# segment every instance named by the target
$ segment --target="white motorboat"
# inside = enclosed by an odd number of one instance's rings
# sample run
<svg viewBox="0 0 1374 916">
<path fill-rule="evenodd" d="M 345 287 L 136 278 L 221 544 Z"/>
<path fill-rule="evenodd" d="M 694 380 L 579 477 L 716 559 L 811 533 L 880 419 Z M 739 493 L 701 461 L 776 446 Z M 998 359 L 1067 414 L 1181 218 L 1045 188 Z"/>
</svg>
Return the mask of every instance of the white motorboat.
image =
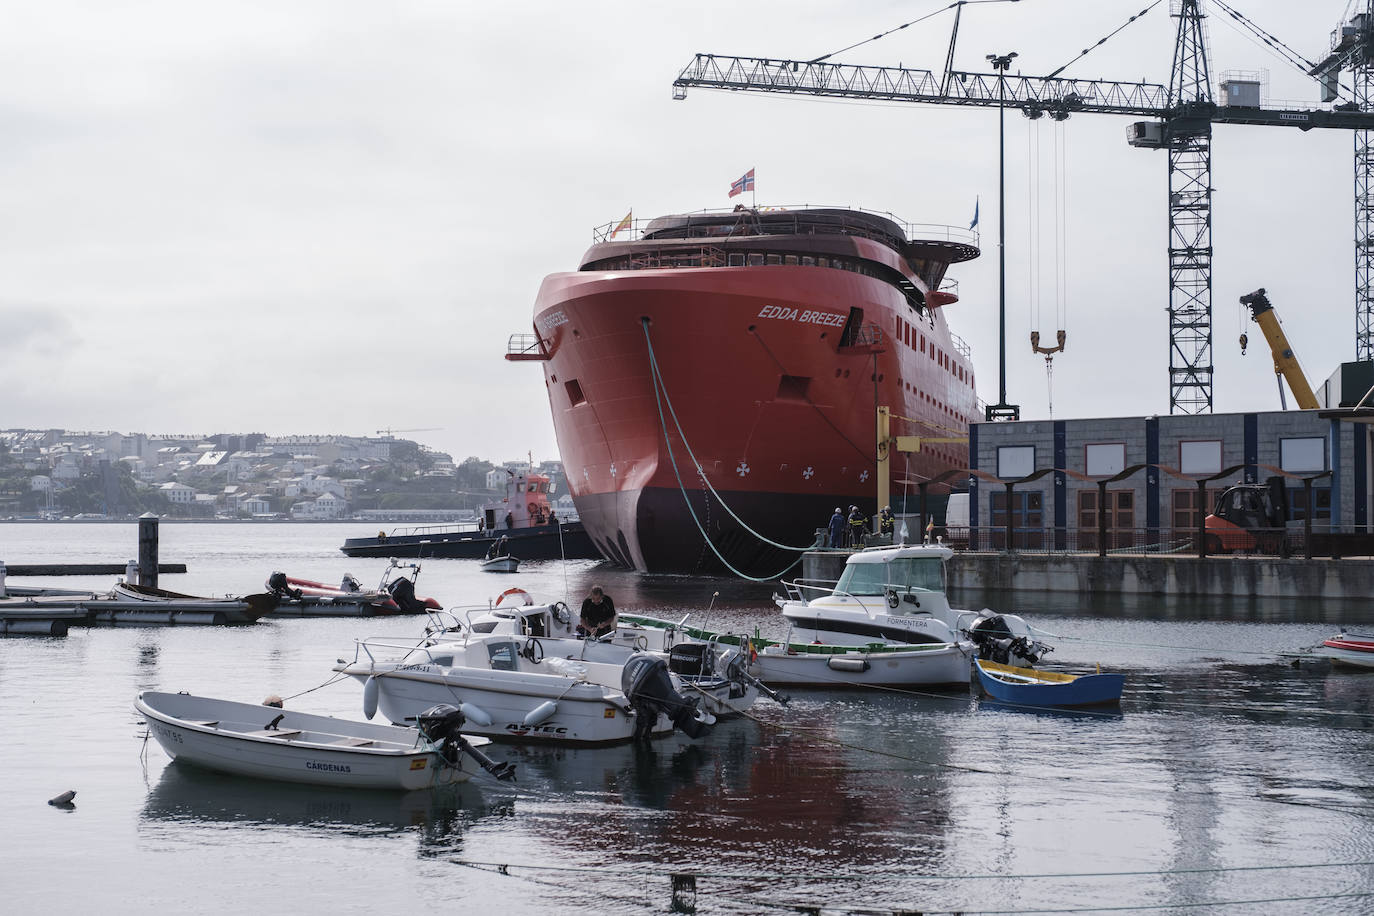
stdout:
<svg viewBox="0 0 1374 916">
<path fill-rule="evenodd" d="M 284 710 L 280 708 L 176 693 L 145 691 L 138 695 L 134 708 L 145 717 L 150 731 L 170 757 L 216 771 L 275 780 L 370 789 L 416 790 L 465 781 L 472 774 L 464 768 L 464 754 L 501 779 L 513 779 L 511 765 L 494 763 L 475 747 L 488 741 L 469 742 L 457 731 L 463 724 L 461 712 L 450 706 L 425 710 L 416 729 L 372 724 Z"/>
<path fill-rule="evenodd" d="M 980 658 L 1025 667 L 1033 666 L 1051 648 L 1038 641 L 1029 625 L 1015 614 L 951 609 L 946 593 L 945 565 L 954 552 L 944 545 L 903 545 L 868 549 L 851 554 L 837 583 L 800 580 L 783 583 L 787 595 L 774 598 L 792 629 L 787 642 L 862 647 L 876 644 L 886 646 L 972 644 Z"/>
<path fill-rule="evenodd" d="M 1323 645 L 1318 649 L 1318 653 L 1329 658 L 1338 665 L 1363 668 L 1374 668 L 1374 633 L 1359 633 L 1352 631 L 1342 630 L 1341 632 L 1323 641 Z"/>
<path fill-rule="evenodd" d="M 490 547 L 480 564 L 483 571 L 505 573 L 512 573 L 517 572 L 520 560 L 511 554 L 508 536 L 501 535 Z"/>
<path fill-rule="evenodd" d="M 626 623 L 623 617 L 614 632 L 599 639 L 584 639 L 576 635 L 576 624 L 567 605 L 561 601 L 538 606 L 524 589 L 507 589 L 490 608 L 453 609 L 446 613 L 430 615 L 435 624 L 429 629 L 430 643 L 467 633 L 513 635 L 538 640 L 542 655 L 623 665 L 635 652 L 648 652 L 662 656 L 688 696 L 700 697 L 703 707 L 714 716 L 738 715 L 749 709 L 762 693 L 780 702 L 786 701 L 749 674 L 738 645 L 717 645 L 708 640 L 691 640 L 675 646 L 671 639 L 665 640 L 664 629 Z"/>
<path fill-rule="evenodd" d="M 680 694 L 664 659 L 640 652 L 612 662 L 548 654 L 543 640 L 506 633 L 470 634 L 460 637 L 449 632 L 431 635 L 419 646 L 376 640 L 358 641 L 353 661 L 341 659 L 333 669 L 364 683 L 364 713 L 369 719 L 379 710 L 390 722 L 404 722 L 437 703 L 454 703 L 465 713 L 468 733 L 509 739 L 595 744 L 620 742 L 678 729 L 693 738 L 703 735 L 715 718 L 698 706 L 698 699 Z"/>
<path fill-rule="evenodd" d="M 264 593 L 235 597 L 214 598 L 189 595 L 158 588 L 120 581 L 111 590 L 108 603 L 104 600 L 85 602 L 93 619 L 117 622 L 145 619 L 151 622 L 181 622 L 182 618 L 190 618 L 196 615 L 213 618 L 214 622 L 250 623 L 271 612 L 277 603 L 274 595 Z"/>
<path fill-rule="evenodd" d="M 622 625 L 660 634 L 657 639 L 677 652 L 692 644 L 709 643 L 737 648 L 748 661 L 748 673 L 762 685 L 822 688 L 866 686 L 927 686 L 969 684 L 971 675 L 972 643 L 965 641 L 948 643 L 844 645 L 771 641 L 757 636 L 709 632 L 670 621 L 636 615 L 621 615 Z"/>
</svg>

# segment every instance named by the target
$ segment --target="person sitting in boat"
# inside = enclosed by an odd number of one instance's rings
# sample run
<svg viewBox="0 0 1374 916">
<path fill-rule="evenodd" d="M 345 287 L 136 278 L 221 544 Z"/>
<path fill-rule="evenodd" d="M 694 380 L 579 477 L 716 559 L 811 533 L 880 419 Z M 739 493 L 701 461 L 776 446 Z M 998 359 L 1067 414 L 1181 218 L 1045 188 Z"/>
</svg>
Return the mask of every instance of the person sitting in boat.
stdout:
<svg viewBox="0 0 1374 916">
<path fill-rule="evenodd" d="M 884 506 L 880 513 L 880 533 L 890 538 L 894 533 L 895 527 L 895 517 L 890 506 Z"/>
<path fill-rule="evenodd" d="M 843 544 L 845 528 L 845 516 L 840 507 L 836 507 L 828 525 L 828 547 L 833 548 L 840 548 Z"/>
<path fill-rule="evenodd" d="M 849 547 L 862 547 L 866 518 L 856 505 L 850 507 L 848 519 Z"/>
<path fill-rule="evenodd" d="M 485 559 L 492 559 L 509 555 L 509 551 L 508 538 L 504 534 L 491 544 Z"/>
<path fill-rule="evenodd" d="M 617 614 L 611 597 L 605 594 L 601 586 L 595 584 L 582 604 L 577 635 L 581 637 L 597 638 L 607 633 L 614 632 L 617 624 Z"/>
</svg>

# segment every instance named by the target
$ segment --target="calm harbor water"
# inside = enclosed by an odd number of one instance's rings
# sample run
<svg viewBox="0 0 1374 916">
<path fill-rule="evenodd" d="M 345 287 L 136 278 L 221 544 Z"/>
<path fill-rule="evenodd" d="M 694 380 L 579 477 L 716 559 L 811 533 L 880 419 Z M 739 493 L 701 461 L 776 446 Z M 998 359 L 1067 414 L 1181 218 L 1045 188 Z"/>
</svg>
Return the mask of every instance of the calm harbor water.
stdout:
<svg viewBox="0 0 1374 916">
<path fill-rule="evenodd" d="M 492 756 L 516 762 L 520 780 L 514 787 L 481 777 L 455 790 L 397 795 L 262 784 L 170 764 L 131 708 L 140 689 L 179 690 L 250 701 L 311 691 L 331 678 L 330 666 L 364 636 L 417 637 L 424 623 L 416 618 L 284 620 L 230 628 L 81 628 L 60 639 L 0 638 L 1 861 L 0 898 L 5 912 L 378 912 L 452 912 L 467 904 L 494 913 L 646 913 L 672 910 L 671 874 L 695 873 L 698 913 L 890 911 L 1374 913 L 1374 676 L 1278 656 L 1317 643 L 1342 623 L 1374 623 L 1364 605 L 1291 602 L 1176 602 L 1152 597 L 1083 602 L 1070 595 L 952 595 L 955 605 L 1016 610 L 1058 637 L 1054 662 L 1126 671 L 1126 693 L 1119 714 L 1041 714 L 997 708 L 967 692 L 795 692 L 788 708 L 760 702 L 752 718 L 720 723 L 707 738 L 588 750 L 498 745 Z M 418 592 L 451 605 L 481 604 L 517 584 L 539 599 L 577 599 L 599 581 L 623 609 L 782 636 L 768 587 L 720 579 L 641 577 L 588 561 L 527 564 L 514 577 L 481 573 L 473 560 L 424 562 Z M 188 574 L 163 577 L 162 586 L 201 595 L 260 591 L 272 570 L 332 582 L 350 571 L 366 584 L 381 578 L 383 562 L 345 558 L 336 549 L 346 536 L 371 533 L 358 525 L 162 524 L 161 560 L 188 564 Z M 127 560 L 137 554 L 135 524 L 0 524 L 0 560 L 17 563 Z M 361 687 L 348 680 L 290 698 L 290 707 L 361 719 Z M 45 802 L 68 788 L 77 791 L 74 809 L 61 811 Z M 27 580 L 107 587 L 105 579 Z"/>
</svg>

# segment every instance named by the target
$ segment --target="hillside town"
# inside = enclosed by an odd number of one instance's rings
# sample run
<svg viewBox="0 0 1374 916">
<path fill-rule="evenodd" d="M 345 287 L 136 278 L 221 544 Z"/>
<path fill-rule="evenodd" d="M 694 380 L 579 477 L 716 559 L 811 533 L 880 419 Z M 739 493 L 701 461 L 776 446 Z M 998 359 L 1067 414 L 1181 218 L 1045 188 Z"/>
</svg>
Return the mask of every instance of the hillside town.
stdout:
<svg viewBox="0 0 1374 916">
<path fill-rule="evenodd" d="M 472 456 L 456 464 L 451 456 L 394 436 L 361 437 L 340 435 L 191 434 L 161 435 L 104 431 L 10 429 L 0 431 L 0 520 L 129 518 L 149 511 L 168 518 L 410 521 L 417 523 L 471 520 L 478 505 L 503 495 L 509 471 L 532 467 L 555 481 L 552 500 L 561 516 L 575 515 L 560 462 L 527 459 L 495 463 Z"/>
</svg>

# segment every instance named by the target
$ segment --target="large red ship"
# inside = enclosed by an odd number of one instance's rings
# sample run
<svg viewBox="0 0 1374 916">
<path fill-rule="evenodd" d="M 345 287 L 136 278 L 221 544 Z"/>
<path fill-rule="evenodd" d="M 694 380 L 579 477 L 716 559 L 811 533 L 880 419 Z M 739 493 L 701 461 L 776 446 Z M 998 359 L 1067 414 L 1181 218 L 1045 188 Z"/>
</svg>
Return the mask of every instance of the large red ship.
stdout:
<svg viewBox="0 0 1374 916">
<path fill-rule="evenodd" d="M 617 241 L 609 227 L 599 234 L 576 271 L 552 274 L 543 281 L 535 306 L 534 335 L 513 339 L 508 358 L 542 360 L 555 429 L 571 492 L 585 528 L 607 560 L 648 572 L 734 572 L 761 578 L 780 575 L 799 555 L 837 507 L 876 512 L 877 406 L 889 407 L 895 434 L 931 439 L 918 452 L 896 454 L 889 464 L 893 507 L 898 510 L 920 482 L 967 463 L 967 445 L 959 440 L 978 411 L 968 347 L 949 331 L 944 308 L 957 300 L 945 278 L 947 265 L 979 256 L 974 233 L 945 227 L 910 227 L 889 216 L 851 209 L 738 209 L 654 218 Z"/>
</svg>

